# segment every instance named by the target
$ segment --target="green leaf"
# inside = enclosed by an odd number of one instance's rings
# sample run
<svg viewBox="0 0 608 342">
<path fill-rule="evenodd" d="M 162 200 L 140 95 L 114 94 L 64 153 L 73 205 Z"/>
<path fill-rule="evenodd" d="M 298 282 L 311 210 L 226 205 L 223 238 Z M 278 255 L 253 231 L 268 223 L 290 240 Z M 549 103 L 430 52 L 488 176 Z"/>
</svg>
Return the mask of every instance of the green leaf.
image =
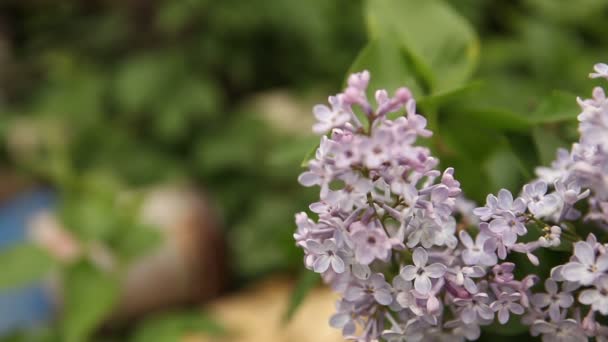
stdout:
<svg viewBox="0 0 608 342">
<path fill-rule="evenodd" d="M 468 94 L 476 91 L 482 85 L 482 81 L 473 81 L 461 87 L 446 91 L 440 92 L 424 97 L 417 101 L 418 106 L 423 108 L 432 107 L 436 107 L 441 106 L 445 104 L 449 104 L 451 101 L 456 100 Z"/>
<path fill-rule="evenodd" d="M 580 108 L 577 103 L 575 95 L 564 92 L 560 92 L 556 91 L 542 101 L 530 118 L 532 122 L 536 124 L 547 123 L 555 123 L 565 121 L 571 121 L 576 120 L 576 118 L 580 112 Z"/>
<path fill-rule="evenodd" d="M 66 272 L 64 280 L 64 296 L 65 304 L 64 311 L 65 313 L 62 322 L 62 331 L 65 342 L 76 342 L 87 341 L 91 335 L 99 325 L 103 321 L 113 308 L 118 299 L 119 289 L 119 283 L 116 275 L 105 273 L 96 268 L 89 263 L 82 262 L 73 266 Z"/>
<path fill-rule="evenodd" d="M 300 166 L 305 168 L 308 167 L 308 164 L 311 159 L 312 159 L 316 152 L 319 147 L 319 143 L 317 143 L 314 147 L 309 150 L 304 157 L 300 165 Z"/>
<path fill-rule="evenodd" d="M 494 189 L 505 188 L 513 191 L 519 187 L 523 179 L 520 163 L 517 157 L 507 146 L 495 151 L 488 159 L 484 165 L 484 169 L 488 175 Z"/>
<path fill-rule="evenodd" d="M 393 35 L 390 33 L 374 39 L 367 44 L 359 54 L 349 69 L 349 74 L 366 70 L 370 71 L 371 77 L 369 89 L 386 89 L 390 92 L 402 86 L 406 86 L 417 96 L 422 96 L 422 87 L 419 81 L 420 78 L 415 73 L 415 69 L 413 64 L 405 49 L 398 44 L 392 39 Z"/>
<path fill-rule="evenodd" d="M 406 50 L 412 59 L 417 71 L 428 85 L 431 94 L 458 88 L 469 79 L 477 65 L 479 52 L 479 45 L 477 37 L 474 31 L 467 21 L 441 0 L 368 0 L 366 4 L 366 10 L 368 30 L 372 39 L 377 39 L 395 34 L 395 44 Z"/>
<path fill-rule="evenodd" d="M 540 127 L 535 127 L 532 132 L 532 136 L 540 161 L 541 165 L 548 165 L 555 159 L 558 148 L 564 148 L 568 146 L 568 143 L 564 141 L 556 134 L 552 131 L 546 128 Z"/>
<path fill-rule="evenodd" d="M 27 285 L 42 278 L 51 268 L 55 264 L 49 255 L 36 246 L 29 244 L 19 244 L 0 251 L 0 265 L 2 265 L 2 270 L 0 273 L 0 289 L 5 288 L 16 288 Z"/>
<path fill-rule="evenodd" d="M 119 254 L 121 260 L 129 261 L 142 255 L 143 255 L 159 245 L 162 240 L 162 236 L 159 230 L 154 227 L 130 222 L 132 223 L 128 226 L 123 227 L 123 232 L 116 242 L 112 245 L 113 249 Z"/>
<path fill-rule="evenodd" d="M 484 126 L 504 131 L 528 132 L 532 125 L 530 121 L 525 117 L 516 113 L 505 110 L 488 108 L 486 109 L 464 109 L 461 114 L 469 120 L 473 120 Z"/>
<path fill-rule="evenodd" d="M 313 288 L 319 284 L 320 278 L 318 274 L 312 272 L 304 269 L 293 290 L 290 295 L 289 303 L 284 316 L 284 321 L 287 322 L 293 318 L 293 317 L 305 298 Z"/>
<path fill-rule="evenodd" d="M 182 340 L 186 335 L 200 333 L 214 337 L 221 336 L 227 334 L 226 329 L 212 318 L 197 310 L 191 311 L 167 312 L 151 316 L 138 325 L 134 334 L 129 340 L 132 342 L 146 342 L 150 341 L 161 342 L 170 342 Z"/>
<path fill-rule="evenodd" d="M 168 54 L 156 53 L 136 56 L 132 57 L 124 62 L 118 70 L 114 83 L 114 97 L 120 106 L 120 109 L 128 113 L 140 111 L 154 103 L 161 103 L 164 91 L 172 89 L 175 85 L 173 80 L 179 71 L 179 63 L 184 63 L 178 57 Z"/>
</svg>

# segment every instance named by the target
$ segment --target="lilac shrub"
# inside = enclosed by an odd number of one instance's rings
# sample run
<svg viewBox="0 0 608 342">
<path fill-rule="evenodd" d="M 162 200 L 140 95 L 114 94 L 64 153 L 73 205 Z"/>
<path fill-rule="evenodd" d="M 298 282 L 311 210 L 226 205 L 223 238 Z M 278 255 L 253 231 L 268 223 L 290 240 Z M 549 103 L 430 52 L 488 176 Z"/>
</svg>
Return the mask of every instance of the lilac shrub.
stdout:
<svg viewBox="0 0 608 342">
<path fill-rule="evenodd" d="M 303 186 L 320 186 L 320 200 L 310 205 L 316 221 L 303 212 L 296 215 L 297 231 L 294 235 L 297 245 L 305 251 L 304 266 L 317 273 L 341 295 L 336 312 L 329 320 L 332 326 L 342 330 L 345 338 L 360 341 L 395 341 L 475 340 L 480 337 L 481 327 L 516 320 L 528 326 L 533 336 L 541 336 L 544 341 L 584 341 L 591 337 L 607 341 L 608 326 L 602 326 L 597 318 L 608 313 L 608 244 L 601 244 L 592 233 L 583 241 L 572 229 L 572 221 L 584 220 L 603 228 L 608 226 L 608 100 L 601 88 L 595 88 L 592 99 L 578 101 L 582 109 L 579 119 L 580 140 L 569 150 L 560 150 L 551 166 L 537 168 L 538 178 L 525 185 L 518 197 L 504 189 L 488 196 L 485 205 L 477 208 L 463 197 L 453 168 L 438 170 L 438 161 L 428 148 L 417 144 L 418 139 L 431 137 L 426 119 L 416 112 L 416 102 L 407 88 L 399 88 L 391 98 L 386 90 L 376 90 L 374 107 L 366 97 L 370 74 L 365 71 L 350 76 L 345 92 L 329 97 L 330 106 L 318 105 L 313 108 L 317 121 L 312 130 L 322 136 L 315 155 L 298 179 Z M 530 274 L 521 279 L 514 277 L 515 264 L 506 259 L 513 253 L 524 253 L 532 264 L 541 262 L 534 252 L 542 248 L 565 248 L 572 247 L 573 254 L 567 263 L 554 267 L 540 291 L 539 275 Z M 590 76 L 608 78 L 608 66 L 599 63 Z"/>
</svg>

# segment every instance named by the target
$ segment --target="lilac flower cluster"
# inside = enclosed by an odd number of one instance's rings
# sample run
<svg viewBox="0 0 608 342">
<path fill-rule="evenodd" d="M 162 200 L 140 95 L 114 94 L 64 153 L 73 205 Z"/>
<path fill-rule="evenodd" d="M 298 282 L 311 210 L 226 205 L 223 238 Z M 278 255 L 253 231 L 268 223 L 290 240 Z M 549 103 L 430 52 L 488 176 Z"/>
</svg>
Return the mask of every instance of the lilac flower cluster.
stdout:
<svg viewBox="0 0 608 342">
<path fill-rule="evenodd" d="M 391 341 L 474 340 L 480 337 L 481 327 L 497 322 L 504 325 L 515 315 L 530 327 L 531 334 L 549 341 L 586 341 L 587 337 L 606 338 L 608 328 L 595 321 L 596 313 L 606 315 L 608 311 L 608 245 L 601 245 L 592 234 L 584 242 L 572 231 L 570 223 L 583 215 L 576 207 L 577 202 L 587 198 L 591 210 L 586 219 L 608 223 L 608 116 L 608 101 L 601 90 L 596 89 L 592 100 L 578 100 L 584 112 L 579 115 L 581 138 L 570 153 L 561 150 L 551 168 L 538 168 L 539 178 L 524 186 L 519 198 L 502 188 L 496 196 L 489 195 L 485 206 L 476 208 L 463 198 L 452 168 L 439 172 L 438 161 L 427 148 L 416 144 L 418 138 L 431 136 L 424 117 L 416 113 L 416 104 L 408 88 L 399 88 L 391 98 L 385 89 L 375 92 L 376 107 L 370 103 L 366 95 L 370 74 L 365 71 L 350 76 L 345 92 L 329 98 L 330 106 L 320 105 L 313 107 L 317 121 L 312 130 L 322 136 L 314 158 L 299 178 L 301 185 L 320 187 L 320 200 L 310 205 L 310 210 L 318 217 L 315 221 L 303 212 L 296 215 L 297 231 L 294 235 L 297 245 L 305 251 L 305 266 L 322 276 L 342 296 L 329 324 L 342 330 L 346 338 L 359 341 Z M 545 283 L 546 292 L 533 293 L 532 288 L 540 278 L 532 273 L 518 281 L 513 274 L 516 265 L 506 260 L 510 253 L 524 253 L 534 265 L 539 263 L 534 250 L 574 244 L 574 254 L 568 263 L 555 267 Z M 592 77 L 608 77 L 608 67 L 600 63 Z"/>
</svg>

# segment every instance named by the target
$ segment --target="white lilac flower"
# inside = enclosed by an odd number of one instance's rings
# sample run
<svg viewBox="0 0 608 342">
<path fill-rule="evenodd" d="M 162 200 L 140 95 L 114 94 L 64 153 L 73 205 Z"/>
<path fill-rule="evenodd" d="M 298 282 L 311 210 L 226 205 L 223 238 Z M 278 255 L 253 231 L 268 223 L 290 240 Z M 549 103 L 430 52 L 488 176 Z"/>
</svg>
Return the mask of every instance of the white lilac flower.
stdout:
<svg viewBox="0 0 608 342">
<path fill-rule="evenodd" d="M 517 217 L 510 212 L 505 212 L 499 217 L 494 219 L 490 222 L 488 226 L 489 230 L 497 234 L 502 234 L 506 231 L 510 231 L 520 236 L 527 234 L 527 230 L 522 220 Z"/>
<path fill-rule="evenodd" d="M 353 318 L 352 313 L 354 309 L 354 304 L 342 300 L 336 303 L 337 312 L 330 317 L 329 324 L 333 327 L 338 329 L 342 329 L 343 335 L 346 336 L 353 335 L 356 330 L 356 324 Z"/>
<path fill-rule="evenodd" d="M 553 267 L 550 279 L 546 281 L 546 293 L 532 293 L 538 276 L 529 273 L 519 281 L 514 275 L 515 263 L 495 264 L 512 253 L 525 253 L 535 265 L 542 261 L 532 253 L 538 248 L 565 245 L 577 237 L 572 230 L 561 230 L 571 221 L 583 217 L 604 228 L 608 228 L 608 99 L 601 88 L 594 89 L 592 99 L 578 101 L 583 111 L 578 115 L 580 139 L 570 150 L 560 150 L 551 166 L 537 169 L 538 178 L 523 187 L 520 198 L 515 198 L 506 188 L 487 196 L 485 206 L 474 209 L 463 205 L 460 184 L 454 176 L 454 169 L 438 170 L 439 160 L 432 156 L 429 148 L 415 145 L 418 139 L 433 134 L 426 128 L 427 120 L 416 112 L 415 101 L 407 88 L 399 88 L 392 98 L 382 89 L 375 92 L 377 105 L 375 110 L 367 98 L 370 76 L 368 71 L 350 75 L 345 91 L 329 98 L 330 106 L 316 106 L 313 111 L 318 120 L 313 130 L 322 136 L 314 157 L 307 164 L 308 170 L 297 178 L 305 186 L 319 185 L 319 200 L 309 206 L 319 219 L 313 220 L 304 213 L 296 215 L 297 230 L 294 235 L 297 245 L 305 250 L 305 266 L 320 273 L 323 279 L 342 295 L 336 314 L 329 320 L 332 326 L 342 329 L 346 338 L 359 341 L 385 340 L 390 341 L 459 341 L 479 339 L 481 326 L 490 324 L 496 314 L 499 322 L 505 324 L 512 314 L 524 316 L 521 322 L 531 326 L 531 332 L 545 341 L 584 341 L 588 335 L 604 342 L 608 329 L 594 316 L 608 313 L 608 245 L 600 244 L 593 235 L 576 243 L 569 263 Z M 532 221 L 543 231 L 538 239 L 518 238 L 527 234 L 526 224 Z M 592 77 L 608 77 L 608 67 L 599 64 Z M 474 240 L 467 231 L 471 225 L 479 228 Z M 354 110 L 364 115 L 367 122 L 361 123 Z M 578 303 L 573 300 L 573 291 L 577 291 Z M 586 204 L 575 205 L 586 198 Z"/>
<path fill-rule="evenodd" d="M 451 217 L 440 225 L 434 220 L 426 216 L 424 217 L 414 219 L 408 224 L 415 229 L 408 235 L 407 247 L 413 248 L 416 246 L 421 245 L 425 248 L 430 248 L 433 246 L 446 246 L 453 249 L 457 244 L 457 239 L 455 235 L 456 227 L 456 221 Z"/>
<path fill-rule="evenodd" d="M 462 253 L 462 258 L 465 264 L 470 265 L 494 266 L 497 262 L 497 257 L 493 250 L 495 250 L 494 241 L 484 234 L 478 234 L 474 243 L 470 235 L 465 231 L 461 231 L 459 235 L 460 240 L 466 249 Z"/>
<path fill-rule="evenodd" d="M 311 161 L 309 164 L 309 171 L 303 172 L 298 178 L 299 183 L 305 187 L 309 187 L 317 185 L 321 187 L 320 197 L 323 199 L 326 197 L 329 191 L 329 183 L 332 177 L 332 173 L 330 169 L 326 166 L 318 162 Z"/>
<path fill-rule="evenodd" d="M 306 241 L 306 247 L 315 257 L 313 265 L 313 270 L 318 273 L 322 273 L 326 271 L 330 268 L 335 272 L 339 274 L 345 272 L 345 264 L 340 255 L 338 248 L 333 239 L 327 239 L 321 245 L 318 241 L 310 240 Z"/>
<path fill-rule="evenodd" d="M 418 305 L 416 295 L 415 297 L 413 293 L 414 289 L 411 281 L 407 281 L 401 277 L 397 276 L 393 278 L 393 290 L 395 294 L 395 302 L 392 304 L 396 304 L 395 311 L 399 311 L 401 309 L 410 309 L 415 315 L 420 316 L 424 314 L 422 308 Z"/>
<path fill-rule="evenodd" d="M 345 291 L 344 298 L 350 301 L 359 301 L 371 297 L 378 303 L 382 305 L 389 305 L 392 303 L 393 299 L 390 286 L 381 274 L 375 273 L 370 276 L 368 280 L 355 283 Z"/>
<path fill-rule="evenodd" d="M 497 233 L 490 230 L 487 222 L 481 222 L 479 225 L 480 231 L 479 235 L 483 235 L 491 238 L 493 244 L 491 246 L 495 248 L 498 258 L 505 260 L 509 249 L 514 246 L 517 240 L 517 234 L 509 229 L 504 229 L 501 233 Z M 485 247 L 490 250 L 489 247 Z"/>
<path fill-rule="evenodd" d="M 391 242 L 383 230 L 374 226 L 366 226 L 359 222 L 358 221 L 356 227 L 351 229 L 351 239 L 355 246 L 355 256 L 357 261 L 362 264 L 368 265 L 376 259 L 385 260 L 389 257 L 392 246 Z"/>
<path fill-rule="evenodd" d="M 573 205 L 580 200 L 586 198 L 590 195 L 590 191 L 591 190 L 587 189 L 583 191 L 580 185 L 576 181 L 572 181 L 566 182 L 560 180 L 556 180 L 554 184 L 556 192 L 561 197 L 565 204 L 569 205 Z"/>
<path fill-rule="evenodd" d="M 562 231 L 560 227 L 554 225 L 554 226 L 542 228 L 546 235 L 539 237 L 538 242 L 541 246 L 546 248 L 551 247 L 558 247 L 561 243 L 561 237 Z"/>
<path fill-rule="evenodd" d="M 486 206 L 477 208 L 473 212 L 485 221 L 493 217 L 502 215 L 506 212 L 516 215 L 521 214 L 526 210 L 526 202 L 521 198 L 514 199 L 510 191 L 505 189 L 501 189 L 498 194 L 498 196 L 490 195 L 487 196 L 487 201 Z"/>
<path fill-rule="evenodd" d="M 469 298 L 456 298 L 454 301 L 457 307 L 460 307 L 460 313 L 459 315 L 461 319 L 465 324 L 469 324 L 493 320 L 494 316 L 494 311 L 489 307 L 490 297 L 485 293 L 478 293 Z"/>
<path fill-rule="evenodd" d="M 583 285 L 590 285 L 600 276 L 608 271 L 608 254 L 603 254 L 596 258 L 594 247 L 587 242 L 579 241 L 574 246 L 574 256 L 576 257 L 576 261 L 568 262 L 561 271 L 564 278 L 569 281 L 578 282 Z"/>
<path fill-rule="evenodd" d="M 359 148 L 361 152 L 364 165 L 371 169 L 377 168 L 390 159 L 391 152 L 390 147 L 391 149 L 392 136 L 391 132 L 387 130 L 376 130 L 371 138 L 362 139 L 359 145 Z"/>
<path fill-rule="evenodd" d="M 409 281 L 414 280 L 414 288 L 422 294 L 428 293 L 432 288 L 431 278 L 440 278 L 445 274 L 446 266 L 439 263 L 435 263 L 427 266 L 428 258 L 427 251 L 419 247 L 413 251 L 413 261 L 414 265 L 407 265 L 401 269 L 400 276 Z"/>
<path fill-rule="evenodd" d="M 474 294 L 478 292 L 478 287 L 473 279 L 483 277 L 486 273 L 484 269 L 480 266 L 463 266 L 465 267 L 456 266 L 449 272 L 455 274 L 454 281 L 456 285 L 464 287 L 470 294 Z"/>
<path fill-rule="evenodd" d="M 373 186 L 372 181 L 355 173 L 347 173 L 338 178 L 344 182 L 344 188 L 337 191 L 330 191 L 326 199 L 328 203 L 341 210 L 347 211 L 351 211 L 355 208 L 360 208 L 367 202 L 367 194 L 372 190 Z"/>
<path fill-rule="evenodd" d="M 598 63 L 594 65 L 594 68 L 595 72 L 589 74 L 590 79 L 591 78 L 604 78 L 608 79 L 608 65 L 604 63 Z"/>
<path fill-rule="evenodd" d="M 313 131 L 317 134 L 325 134 L 333 128 L 342 126 L 348 122 L 352 117 L 350 113 L 348 113 L 338 97 L 330 97 L 329 101 L 331 108 L 325 105 L 316 105 L 313 109 L 314 116 L 318 121 L 313 127 Z"/>
<path fill-rule="evenodd" d="M 510 313 L 518 315 L 522 315 L 525 311 L 523 306 L 517 303 L 521 298 L 521 294 L 517 293 L 513 293 L 501 292 L 493 303 L 491 303 L 490 308 L 495 312 L 497 312 L 498 321 L 502 324 L 506 324 L 508 322 Z"/>
<path fill-rule="evenodd" d="M 534 306 L 539 309 L 548 308 L 549 317 L 554 321 L 558 321 L 561 316 L 561 309 L 566 309 L 572 306 L 574 299 L 572 295 L 568 292 L 559 292 L 557 283 L 553 279 L 549 278 L 545 282 L 545 288 L 548 293 L 537 293 L 533 295 L 531 301 Z"/>
<path fill-rule="evenodd" d="M 531 332 L 532 336 L 537 336 L 542 335 L 542 342 L 585 342 L 589 340 L 585 335 L 579 323 L 572 319 L 565 319 L 558 322 L 547 322 L 543 320 L 539 320 L 535 321 L 531 328 Z"/>
<path fill-rule="evenodd" d="M 305 247 L 305 241 L 311 237 L 311 233 L 315 227 L 315 223 L 308 216 L 305 212 L 301 212 L 295 215 L 295 219 L 297 227 L 297 231 L 294 234 L 294 238 L 296 241 L 297 245 L 301 247 Z"/>
<path fill-rule="evenodd" d="M 541 180 L 540 180 L 533 183 L 527 184 L 523 187 L 522 197 L 527 203 L 528 210 L 536 217 L 545 217 L 555 211 L 559 204 L 559 198 L 554 194 L 547 194 L 547 183 Z"/>
<path fill-rule="evenodd" d="M 592 309 L 599 312 L 603 315 L 608 315 L 608 276 L 601 276 L 596 282 L 594 288 L 590 289 L 583 290 L 580 294 L 578 298 L 579 302 L 586 305 L 591 305 Z"/>
</svg>

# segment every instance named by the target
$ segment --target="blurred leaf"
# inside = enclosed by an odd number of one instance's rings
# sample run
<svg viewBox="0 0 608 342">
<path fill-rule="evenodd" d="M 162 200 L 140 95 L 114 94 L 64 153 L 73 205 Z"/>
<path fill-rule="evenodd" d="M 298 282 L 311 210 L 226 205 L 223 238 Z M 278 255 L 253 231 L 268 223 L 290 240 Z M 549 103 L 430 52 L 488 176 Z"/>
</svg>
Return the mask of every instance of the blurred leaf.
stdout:
<svg viewBox="0 0 608 342">
<path fill-rule="evenodd" d="M 180 1 L 167 1 L 159 8 L 157 18 L 157 24 L 161 30 L 170 33 L 175 33 L 184 27 L 192 17 L 196 15 L 198 10 L 201 5 L 206 5 L 206 1 L 196 0 L 185 0 Z"/>
<path fill-rule="evenodd" d="M 526 132 L 530 129 L 532 125 L 526 117 L 506 110 L 496 109 L 472 109 L 464 109 L 462 116 L 467 117 L 468 120 L 472 120 L 486 127 L 507 131 Z"/>
<path fill-rule="evenodd" d="M 159 245 L 163 237 L 161 233 L 157 228 L 132 222 L 126 222 L 129 226 L 125 225 L 122 228 L 122 233 L 115 243 L 112 244 L 113 250 L 115 250 L 120 257 L 121 260 L 128 262 L 151 251 L 151 250 Z"/>
<path fill-rule="evenodd" d="M 127 113 L 137 112 L 143 109 L 161 101 L 165 89 L 171 89 L 173 78 L 177 72 L 176 68 L 180 62 L 178 57 L 165 53 L 158 52 L 154 54 L 144 54 L 127 59 L 118 70 L 116 76 L 114 83 L 113 94 L 121 109 Z"/>
<path fill-rule="evenodd" d="M 105 273 L 96 268 L 91 264 L 82 262 L 69 268 L 64 274 L 64 316 L 61 323 L 63 336 L 66 342 L 76 342 L 87 341 L 93 332 L 112 309 L 117 301 L 119 293 L 119 283 L 116 275 Z"/>
<path fill-rule="evenodd" d="M 54 263 L 51 257 L 38 247 L 31 244 L 17 244 L 0 251 L 0 265 L 2 265 L 2 270 L 0 273 L 0 288 L 16 288 L 27 285 L 35 281 L 40 280 L 49 272 Z"/>
<path fill-rule="evenodd" d="M 300 166 L 304 168 L 308 167 L 308 164 L 311 159 L 313 159 L 319 147 L 319 143 L 317 143 L 314 147 L 309 149 L 307 153 L 305 155 L 300 164 Z"/>
<path fill-rule="evenodd" d="M 475 33 L 467 21 L 441 0 L 418 1 L 414 0 L 367 0 L 366 5 L 367 22 L 370 35 L 373 39 L 395 35 L 396 40 L 392 43 L 405 49 L 411 57 L 417 71 L 428 85 L 430 93 L 444 92 L 459 87 L 468 80 L 477 65 L 479 44 Z"/>
<path fill-rule="evenodd" d="M 547 166 L 556 159 L 556 155 L 558 148 L 564 148 L 568 147 L 568 143 L 564 141 L 557 135 L 549 129 L 541 127 L 535 127 L 532 132 L 533 140 L 540 159 L 540 166 L 542 165 Z"/>
<path fill-rule="evenodd" d="M 576 96 L 565 92 L 558 92 L 556 91 L 544 99 L 530 118 L 535 123 L 554 123 L 562 121 L 568 121 L 575 120 L 581 110 L 576 100 Z"/>
<path fill-rule="evenodd" d="M 483 168 L 487 173 L 494 189 L 506 188 L 512 191 L 516 191 L 524 179 L 521 170 L 520 162 L 515 154 L 507 147 L 502 147 L 491 154 L 484 164 Z"/>
<path fill-rule="evenodd" d="M 430 107 L 439 107 L 445 104 L 449 105 L 450 102 L 458 99 L 464 95 L 469 93 L 474 92 L 482 85 L 482 81 L 473 81 L 475 82 L 470 82 L 461 87 L 454 89 L 442 92 L 435 93 L 435 94 L 426 96 L 417 101 L 418 106 L 423 108 Z"/>
<path fill-rule="evenodd" d="M 87 241 L 94 241 L 99 240 L 104 241 L 109 239 L 115 234 L 120 224 L 116 216 L 115 207 L 109 198 L 88 191 L 87 193 L 75 194 L 69 197 L 65 195 L 61 208 L 61 217 L 63 222 L 67 228 L 75 232 L 78 237 Z"/>
<path fill-rule="evenodd" d="M 284 322 L 289 322 L 293 317 L 304 300 L 311 290 L 315 287 L 320 283 L 320 279 L 319 275 L 311 271 L 307 270 L 303 270 L 295 286 L 290 295 L 288 306 L 284 315 Z"/>
<path fill-rule="evenodd" d="M 224 335 L 227 333 L 226 329 L 212 318 L 200 311 L 196 310 L 195 311 L 173 312 L 166 312 L 154 315 L 146 319 L 138 325 L 133 335 L 129 340 L 132 342 L 147 342 L 151 341 L 158 342 L 169 342 L 180 341 L 191 335 L 200 334 L 206 336 L 216 337 Z"/>
<path fill-rule="evenodd" d="M 349 69 L 349 74 L 366 70 L 370 71 L 371 75 L 371 79 L 369 89 L 386 89 L 391 92 L 402 86 L 407 86 L 415 95 L 422 96 L 422 89 L 418 77 L 415 73 L 410 57 L 407 54 L 403 47 L 391 40 L 392 35 L 389 31 L 389 34 L 383 35 L 369 42 L 361 51 Z"/>
</svg>

